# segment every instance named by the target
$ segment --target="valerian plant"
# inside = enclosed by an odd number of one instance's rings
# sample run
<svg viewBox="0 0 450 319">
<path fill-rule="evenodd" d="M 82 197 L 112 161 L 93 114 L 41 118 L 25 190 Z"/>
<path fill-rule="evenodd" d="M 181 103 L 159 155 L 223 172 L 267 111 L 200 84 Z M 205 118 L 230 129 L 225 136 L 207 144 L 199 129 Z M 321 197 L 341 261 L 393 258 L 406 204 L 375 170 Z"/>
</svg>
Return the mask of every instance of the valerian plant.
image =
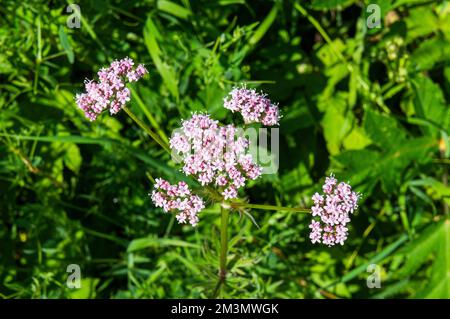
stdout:
<svg viewBox="0 0 450 319">
<path fill-rule="evenodd" d="M 448 167 L 450 163 L 450 54 L 450 1 L 376 1 L 381 10 L 381 28 L 367 28 L 367 7 L 373 1 L 260 1 L 262 5 L 250 6 L 248 1 L 108 1 L 105 5 L 90 1 L 79 1 L 83 19 L 80 29 L 66 27 L 66 1 L 4 1 L 0 18 L 0 202 L 0 298 L 195 298 L 208 296 L 217 283 L 220 254 L 220 198 L 211 189 L 222 192 L 214 183 L 202 186 L 195 176 L 184 177 L 182 157 L 168 156 L 172 151 L 166 135 L 182 125 L 181 119 L 189 120 L 195 112 L 240 128 L 261 127 L 259 123 L 245 123 L 238 105 L 226 110 L 223 98 L 235 83 L 246 82 L 249 88 L 263 88 L 279 105 L 283 114 L 279 128 L 268 129 L 271 139 L 280 131 L 278 172 L 268 174 L 263 158 L 257 157 L 265 171 L 255 180 L 246 180 L 235 199 L 227 199 L 229 217 L 226 283 L 221 286 L 220 297 L 254 298 L 449 298 L 450 238 Z M 125 102 L 114 117 L 97 113 L 95 122 L 86 121 L 73 106 L 73 92 L 82 92 L 83 79 L 115 59 L 127 55 L 151 68 L 151 74 L 136 81 L 120 76 L 128 84 L 116 90 Z M 343 227 L 349 228 L 344 247 L 338 243 L 329 250 L 323 242 L 327 195 L 320 185 L 330 171 L 365 195 L 357 217 Z M 146 195 L 153 190 L 154 177 L 161 177 L 174 186 L 190 189 L 183 199 L 198 196 L 206 207 L 197 212 L 198 224 L 177 224 L 178 209 L 164 214 Z M 65 289 L 67 263 L 77 263 L 82 269 L 82 289 Z M 381 289 L 367 289 L 368 264 L 380 265 Z M 313 207 L 316 215 L 299 213 L 296 206 Z M 324 198 L 316 203 L 310 197 L 317 191 Z M 321 241 L 311 244 L 309 224 L 314 230 L 312 237 Z M 127 117 L 135 114 L 138 127 Z M 290 206 L 276 212 L 276 205 Z M 102 113 L 110 112 L 109 103 Z"/>
<path fill-rule="evenodd" d="M 281 206 L 249 203 L 238 192 L 244 189 L 247 181 L 258 179 L 264 170 L 249 151 L 250 141 L 238 127 L 232 124 L 223 124 L 213 118 L 208 114 L 194 114 L 188 119 L 182 120 L 181 128 L 175 131 L 168 143 L 137 117 L 126 105 L 131 99 L 131 92 L 126 83 L 137 81 L 149 72 L 142 63 L 135 67 L 132 59 L 126 58 L 113 61 L 109 67 L 100 69 L 98 73 L 98 82 L 91 80 L 85 80 L 86 93 L 76 94 L 76 103 L 90 121 L 95 121 L 99 115 L 108 110 L 113 115 L 123 110 L 165 150 L 172 154 L 175 159 L 183 164 L 181 171 L 186 175 L 194 179 L 198 187 L 193 189 L 183 180 L 173 184 L 162 178 L 156 178 L 150 197 L 156 207 L 161 207 L 165 213 L 174 213 L 179 224 L 188 223 L 194 227 L 200 222 L 200 213 L 209 204 L 219 203 L 221 208 L 219 279 L 212 295 L 216 297 L 227 276 L 228 226 L 230 212 L 237 212 L 253 218 L 248 211 L 253 208 L 267 210 L 292 211 L 302 213 L 311 213 L 312 219 L 309 227 L 311 231 L 309 237 L 312 243 L 321 243 L 329 247 L 338 244 L 343 245 L 348 235 L 347 225 L 350 220 L 350 215 L 357 209 L 360 194 L 354 191 L 348 183 L 338 181 L 333 174 L 326 178 L 322 188 L 324 194 L 315 193 L 312 197 L 314 205 L 310 208 Z M 245 124 L 259 123 L 265 126 L 279 125 L 280 115 L 279 107 L 264 94 L 244 86 L 234 88 L 224 99 L 224 108 L 241 114 Z M 202 198 L 201 193 L 208 198 Z"/>
</svg>

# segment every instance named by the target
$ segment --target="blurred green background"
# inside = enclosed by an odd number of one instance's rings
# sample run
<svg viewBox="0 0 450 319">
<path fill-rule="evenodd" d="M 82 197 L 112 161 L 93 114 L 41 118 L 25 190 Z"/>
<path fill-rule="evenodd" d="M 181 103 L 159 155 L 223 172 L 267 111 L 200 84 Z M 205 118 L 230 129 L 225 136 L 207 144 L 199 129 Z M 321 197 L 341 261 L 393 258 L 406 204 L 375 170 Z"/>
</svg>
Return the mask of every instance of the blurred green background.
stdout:
<svg viewBox="0 0 450 319">
<path fill-rule="evenodd" d="M 309 244 L 308 214 L 252 210 L 260 229 L 236 214 L 231 215 L 230 274 L 222 297 L 251 298 L 450 298 L 450 238 L 448 170 L 449 163 L 450 39 L 450 1 L 369 0 L 256 1 L 242 0 L 77 1 L 82 15 L 81 28 L 69 28 L 66 23 L 71 16 L 65 1 L 1 1 L 0 9 L 0 298 L 208 298 L 217 280 L 219 208 L 215 205 L 202 212 L 198 228 L 178 225 L 172 217 L 153 207 L 147 193 L 153 188 L 149 176 L 161 176 L 175 183 L 180 176 L 177 165 L 122 112 L 111 118 L 107 113 L 94 123 L 88 122 L 74 104 L 74 94 L 83 92 L 83 80 L 114 59 L 128 56 L 148 67 L 151 74 L 134 86 L 130 108 L 150 125 L 168 134 L 194 111 L 207 111 L 221 121 L 231 123 L 233 116 L 222 107 L 222 100 L 232 87 L 242 82 L 268 93 L 272 100 L 279 103 L 283 116 L 280 126 L 280 169 L 277 175 L 266 175 L 248 186 L 246 193 L 250 202 L 306 207 L 328 173 L 333 172 L 363 194 L 360 208 L 352 219 L 349 238 L 344 246 L 330 248 Z M 66 285 L 68 264 L 81 266 L 82 289 L 69 289 Z M 367 29 L 368 4 L 377 4 L 381 12 L 381 28 Z M 381 266 L 381 288 L 368 289 L 369 264 Z"/>
</svg>

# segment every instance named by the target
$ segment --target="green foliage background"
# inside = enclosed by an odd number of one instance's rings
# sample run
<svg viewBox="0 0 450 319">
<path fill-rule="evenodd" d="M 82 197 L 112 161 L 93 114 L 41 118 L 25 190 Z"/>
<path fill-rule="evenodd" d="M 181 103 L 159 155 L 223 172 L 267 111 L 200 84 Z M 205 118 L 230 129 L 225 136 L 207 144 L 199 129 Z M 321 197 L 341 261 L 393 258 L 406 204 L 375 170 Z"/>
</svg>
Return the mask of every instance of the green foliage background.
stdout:
<svg viewBox="0 0 450 319">
<path fill-rule="evenodd" d="M 222 106 L 222 99 L 233 86 L 243 82 L 263 90 L 280 105 L 283 115 L 280 126 L 280 169 L 277 175 L 267 175 L 250 185 L 245 193 L 251 202 L 305 207 L 330 171 L 364 194 L 359 209 L 352 220 L 349 238 L 345 246 L 329 248 L 309 244 L 308 215 L 288 212 L 251 211 L 261 228 L 234 213 L 231 217 L 230 276 L 221 297 L 264 298 L 450 298 L 450 238 L 448 170 L 449 161 L 450 41 L 450 3 L 446 1 L 369 0 L 258 1 L 242 0 L 77 1 L 82 13 L 81 29 L 66 27 L 68 1 L 1 1 L 0 9 L 0 296 L 7 298 L 173 298 L 208 297 L 217 281 L 219 206 L 211 206 L 203 213 L 198 227 L 181 226 L 152 206 L 147 194 L 153 188 L 148 176 L 162 176 L 174 183 L 180 176 L 177 165 L 122 112 L 113 118 L 106 114 L 91 124 L 74 105 L 74 94 L 83 90 L 83 80 L 114 59 L 129 56 L 148 67 L 151 75 L 134 87 L 131 109 L 157 130 L 168 133 L 194 111 L 207 111 L 226 123 L 233 118 Z M 376 2 L 382 10 L 381 28 L 366 29 L 366 6 Z M 80 264 L 82 272 L 82 289 L 66 288 L 67 265 Z M 381 289 L 367 288 L 368 264 L 381 265 Z"/>
</svg>

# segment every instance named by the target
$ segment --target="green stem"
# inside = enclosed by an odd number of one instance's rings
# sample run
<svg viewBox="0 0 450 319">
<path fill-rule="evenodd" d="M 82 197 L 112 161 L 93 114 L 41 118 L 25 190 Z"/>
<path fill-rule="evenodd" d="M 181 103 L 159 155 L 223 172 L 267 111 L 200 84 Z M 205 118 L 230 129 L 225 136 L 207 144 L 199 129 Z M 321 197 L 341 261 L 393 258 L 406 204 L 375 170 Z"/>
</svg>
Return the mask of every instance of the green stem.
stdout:
<svg viewBox="0 0 450 319">
<path fill-rule="evenodd" d="M 137 124 L 156 142 L 165 150 L 166 150 L 170 155 L 171 151 L 167 143 L 163 142 L 158 135 L 154 132 L 143 122 L 133 113 L 132 114 L 131 110 L 126 107 L 122 107 L 122 108 L 136 124 Z"/>
<path fill-rule="evenodd" d="M 287 207 L 272 205 L 258 204 L 254 204 L 242 203 L 234 202 L 229 205 L 233 208 L 238 208 L 242 207 L 245 208 L 249 208 L 265 210 L 285 211 L 296 212 L 309 213 L 310 209 L 306 208 L 296 207 Z"/>
<path fill-rule="evenodd" d="M 220 238 L 220 246 L 219 269 L 219 279 L 214 289 L 211 298 L 217 298 L 219 292 L 222 285 L 225 283 L 227 271 L 227 263 L 228 241 L 228 230 L 229 210 L 221 205 L 221 215 Z"/>
<path fill-rule="evenodd" d="M 444 170 L 442 178 L 442 182 L 445 187 L 448 187 L 448 167 L 446 166 L 444 166 Z M 440 147 L 440 153 L 442 160 L 446 160 L 446 143 L 443 137 L 442 139 L 443 147 Z M 449 215 L 449 206 L 445 200 L 443 202 L 443 209 L 444 215 Z"/>
<path fill-rule="evenodd" d="M 60 52 L 53 54 L 47 56 L 43 58 L 43 61 L 47 61 L 58 57 L 66 55 L 66 53 L 67 52 L 63 51 L 61 52 Z"/>
<path fill-rule="evenodd" d="M 219 279 L 223 282 L 225 281 L 227 269 L 226 270 L 227 262 L 228 240 L 228 225 L 229 213 L 228 209 L 225 208 L 221 206 L 221 218 L 220 239 L 221 241 L 220 260 Z"/>
<path fill-rule="evenodd" d="M 140 97 L 136 90 L 132 87 L 130 89 L 132 95 L 135 99 L 138 105 L 144 113 L 150 122 L 151 124 L 155 129 L 159 136 L 161 140 L 167 144 L 168 144 L 168 140 L 169 141 L 167 136 L 161 128 L 158 123 Z"/>
</svg>

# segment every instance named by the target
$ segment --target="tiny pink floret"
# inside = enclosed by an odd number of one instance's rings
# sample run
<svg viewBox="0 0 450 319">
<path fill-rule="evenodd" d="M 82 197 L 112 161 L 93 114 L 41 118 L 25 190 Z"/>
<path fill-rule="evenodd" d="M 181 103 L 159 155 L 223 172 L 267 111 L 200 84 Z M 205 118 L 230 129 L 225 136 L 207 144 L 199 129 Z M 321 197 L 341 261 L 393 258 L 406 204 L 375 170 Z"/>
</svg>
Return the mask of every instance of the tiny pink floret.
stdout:
<svg viewBox="0 0 450 319">
<path fill-rule="evenodd" d="M 258 93 L 253 89 L 247 89 L 245 86 L 240 88 L 234 88 L 224 100 L 224 107 L 234 112 L 240 112 L 246 124 L 253 123 L 262 123 L 263 125 L 270 126 L 278 125 L 280 118 L 278 106 L 274 104 L 262 93 Z"/>
<path fill-rule="evenodd" d="M 133 70 L 134 62 L 131 58 L 126 58 L 113 61 L 109 67 L 100 69 L 97 74 L 99 82 L 91 80 L 86 80 L 85 85 L 86 93 L 76 94 L 76 103 L 79 108 L 84 111 L 86 117 L 92 121 L 96 120 L 99 114 L 108 109 L 111 115 L 118 113 L 126 103 L 130 101 L 131 95 L 130 91 L 126 86 L 127 83 L 137 81 L 144 76 L 148 72 L 142 63 Z"/>
<path fill-rule="evenodd" d="M 211 119 L 209 115 L 203 114 L 194 114 L 191 119 L 183 121 L 181 129 L 173 135 L 170 141 L 170 148 L 180 156 L 184 164 L 182 170 L 186 175 L 194 177 L 202 186 L 211 185 L 217 187 L 225 199 L 230 199 L 237 198 L 239 189 L 244 186 L 247 180 L 253 180 L 261 176 L 262 170 L 254 161 L 251 155 L 246 153 L 248 150 L 249 142 L 246 138 L 239 136 L 237 128 L 232 125 L 221 126 L 216 120 Z"/>
<path fill-rule="evenodd" d="M 196 195 L 191 194 L 191 192 L 188 186 L 185 182 L 180 182 L 176 185 L 172 185 L 167 181 L 159 178 L 155 180 L 154 189 L 151 194 L 151 199 L 156 207 L 161 207 L 166 212 L 170 212 L 174 211 L 177 212 L 176 218 L 179 223 L 188 223 L 195 227 L 199 221 L 198 213 L 205 207 L 204 204 L 203 199 Z"/>
<path fill-rule="evenodd" d="M 357 210 L 360 194 L 354 192 L 349 184 L 342 182 L 339 183 L 332 174 L 326 178 L 323 188 L 324 196 L 316 192 L 312 197 L 314 204 L 311 208 L 313 219 L 309 227 L 311 229 L 310 238 L 312 243 L 322 243 L 328 246 L 333 246 L 337 244 L 343 245 L 348 235 L 348 229 L 346 226 L 350 221 L 350 214 Z"/>
</svg>

